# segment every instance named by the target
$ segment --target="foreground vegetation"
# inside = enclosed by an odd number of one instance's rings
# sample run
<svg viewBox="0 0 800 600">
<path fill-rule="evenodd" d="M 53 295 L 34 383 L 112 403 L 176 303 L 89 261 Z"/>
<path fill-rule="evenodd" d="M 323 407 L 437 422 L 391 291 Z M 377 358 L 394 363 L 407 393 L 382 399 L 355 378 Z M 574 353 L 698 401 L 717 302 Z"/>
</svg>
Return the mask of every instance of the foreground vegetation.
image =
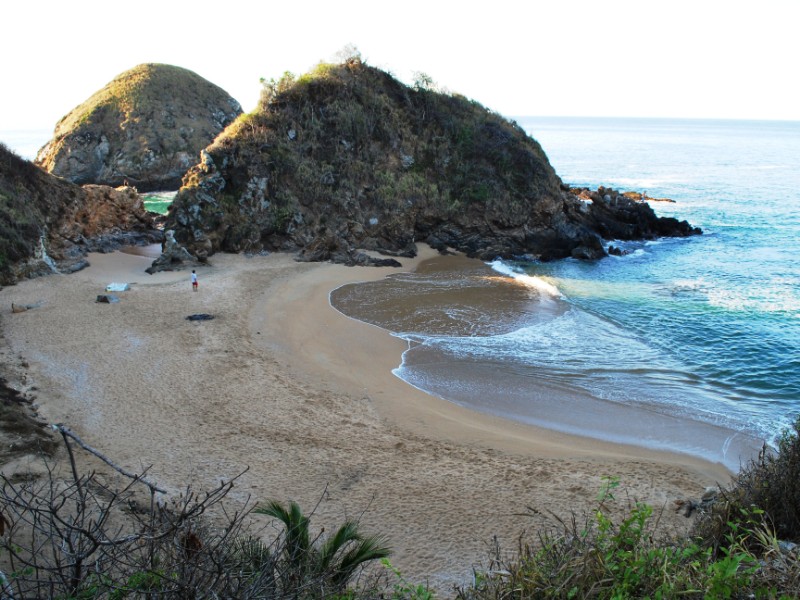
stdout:
<svg viewBox="0 0 800 600">
<path fill-rule="evenodd" d="M 619 482 L 611 477 L 599 494 L 597 512 L 583 518 L 557 519 L 559 526 L 550 531 L 539 531 L 533 541 L 521 541 L 517 558 L 508 562 L 495 557 L 485 572 L 475 574 L 474 586 L 457 591 L 459 598 L 473 600 L 508 598 L 764 598 L 787 599 L 800 597 L 800 548 L 794 544 L 800 540 L 800 423 L 799 418 L 792 431 L 784 434 L 775 453 L 765 452 L 742 470 L 731 486 L 720 491 L 718 497 L 697 519 L 689 537 L 669 537 L 659 531 L 659 515 L 648 505 L 629 500 L 624 517 L 614 521 L 608 516 L 608 503 L 621 501 L 613 496 Z"/>
<path fill-rule="evenodd" d="M 382 537 L 362 535 L 358 521 L 348 521 L 327 535 L 311 533 L 310 519 L 296 503 L 273 502 L 231 510 L 225 501 L 237 478 L 199 495 L 190 489 L 169 504 L 156 500 L 163 491 L 141 475 L 128 474 L 62 427 L 60 431 L 69 456 L 70 478 L 58 478 L 52 470 L 44 481 L 12 481 L 3 476 L 0 491 L 0 598 L 350 598 L 432 599 L 435 595 L 427 585 L 409 582 L 389 561 L 390 549 Z M 799 598 L 800 572 L 796 542 L 800 537 L 800 420 L 779 441 L 776 452 L 764 453 L 742 470 L 737 479 L 701 512 L 689 537 L 669 536 L 659 529 L 659 511 L 626 497 L 617 478 L 606 478 L 593 514 L 562 519 L 552 514 L 554 528 L 541 528 L 532 539 L 521 539 L 513 559 L 502 560 L 499 548 L 485 569 L 475 571 L 473 584 L 452 591 L 461 600 L 520 598 Z M 80 475 L 75 454 L 79 448 L 94 454 L 116 469 L 126 484 L 115 488 L 93 473 Z M 265 542 L 263 529 L 256 534 L 248 517 L 255 515 L 270 517 L 274 534 Z"/>
</svg>

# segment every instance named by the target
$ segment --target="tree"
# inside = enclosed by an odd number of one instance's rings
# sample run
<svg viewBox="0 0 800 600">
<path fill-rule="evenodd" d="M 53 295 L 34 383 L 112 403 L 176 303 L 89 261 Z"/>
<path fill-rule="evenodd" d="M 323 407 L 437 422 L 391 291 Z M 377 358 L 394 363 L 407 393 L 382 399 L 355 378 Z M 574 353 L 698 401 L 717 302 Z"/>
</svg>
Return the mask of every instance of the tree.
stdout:
<svg viewBox="0 0 800 600">
<path fill-rule="evenodd" d="M 435 91 L 437 86 L 435 82 L 431 76 L 423 72 L 413 72 L 413 84 L 415 89 L 419 91 L 423 90 L 428 91 Z"/>
<path fill-rule="evenodd" d="M 358 48 L 353 43 L 349 43 L 340 49 L 335 55 L 338 62 L 343 63 L 354 63 L 352 62 L 361 63 L 362 61 L 362 56 Z"/>
</svg>

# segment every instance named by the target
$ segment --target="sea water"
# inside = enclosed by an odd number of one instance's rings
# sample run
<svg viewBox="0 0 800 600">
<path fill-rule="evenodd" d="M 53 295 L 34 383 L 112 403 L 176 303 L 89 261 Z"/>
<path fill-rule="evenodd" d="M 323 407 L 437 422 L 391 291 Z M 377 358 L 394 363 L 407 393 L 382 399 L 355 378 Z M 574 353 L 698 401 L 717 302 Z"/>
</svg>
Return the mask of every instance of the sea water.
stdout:
<svg viewBox="0 0 800 600">
<path fill-rule="evenodd" d="M 627 254 L 589 262 L 570 259 L 545 263 L 493 261 L 486 268 L 527 290 L 533 304 L 511 319 L 507 302 L 462 301 L 452 294 L 475 275 L 456 270 L 401 277 L 389 287 L 359 293 L 356 286 L 337 291 L 331 302 L 345 313 L 382 326 L 410 342 L 396 375 L 418 388 L 475 409 L 550 428 L 609 440 L 689 453 L 722 462 L 733 469 L 748 457 L 727 452 L 737 432 L 749 439 L 771 441 L 800 414 L 800 178 L 800 123 L 690 120 L 519 118 L 518 123 L 540 142 L 560 177 L 569 185 L 632 190 L 675 201 L 651 203 L 657 214 L 685 219 L 705 232 L 701 236 L 640 242 L 612 242 Z M 355 306 L 379 302 L 381 294 L 401 304 L 419 293 L 424 281 L 452 304 L 446 320 L 466 322 L 443 330 L 442 312 L 419 307 L 412 325 L 392 318 L 388 304 L 382 316 L 360 314 Z M 502 323 L 495 331 L 466 323 Z M 708 428 L 735 433 L 708 436 Z"/>
<path fill-rule="evenodd" d="M 675 203 L 652 203 L 659 215 L 679 217 L 703 229 L 704 235 L 685 239 L 663 239 L 656 242 L 621 244 L 631 253 L 594 262 L 563 261 L 549 264 L 512 265 L 519 270 L 551 282 L 582 318 L 602 319 L 624 339 L 631 339 L 656 356 L 641 361 L 643 366 L 671 364 L 708 398 L 704 403 L 686 401 L 684 388 L 664 399 L 684 411 L 707 410 L 723 421 L 753 427 L 767 438 L 790 423 L 800 411 L 800 269 L 796 263 L 800 252 L 800 122 L 549 119 L 521 119 L 520 124 L 544 146 L 552 163 L 565 182 L 593 187 L 601 185 L 647 192 L 648 196 L 672 198 Z"/>
</svg>

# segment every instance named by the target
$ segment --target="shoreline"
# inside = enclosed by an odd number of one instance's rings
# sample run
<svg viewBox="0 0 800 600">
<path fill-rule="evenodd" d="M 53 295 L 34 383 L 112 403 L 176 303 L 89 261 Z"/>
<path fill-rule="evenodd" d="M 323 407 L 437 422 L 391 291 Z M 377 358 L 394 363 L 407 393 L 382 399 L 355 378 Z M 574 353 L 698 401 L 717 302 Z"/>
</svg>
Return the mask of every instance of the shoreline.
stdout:
<svg viewBox="0 0 800 600">
<path fill-rule="evenodd" d="M 340 286 L 329 292 L 329 302 L 337 312 L 358 322 L 366 322 L 403 341 L 405 348 L 391 370 L 401 381 L 427 395 L 481 414 L 555 433 L 641 449 L 677 454 L 723 465 L 734 473 L 761 449 L 763 441 L 736 429 L 662 410 L 644 403 L 623 403 L 601 398 L 576 388 L 565 388 L 549 383 L 546 378 L 525 380 L 523 389 L 508 384 L 510 374 L 496 375 L 501 365 L 466 361 L 434 348 L 424 350 L 423 359 L 416 358 L 422 348 L 415 340 L 416 334 L 395 334 L 385 323 L 393 323 L 395 331 L 422 331 L 421 336 L 490 336 L 530 326 L 545 314 L 561 315 L 567 309 L 556 307 L 548 299 L 522 302 L 516 294 L 509 300 L 508 287 L 517 290 L 513 278 L 508 278 L 482 261 L 457 255 L 442 257 L 435 253 L 413 265 L 423 281 L 433 277 L 460 282 L 450 296 L 442 296 L 440 288 L 428 293 L 424 285 L 392 283 L 387 297 L 375 284 L 364 288 L 366 292 L 337 294 L 339 290 L 351 284 Z M 429 294 L 435 294 L 436 301 L 462 311 L 474 309 L 482 316 L 488 310 L 497 310 L 499 320 L 492 320 L 494 331 L 485 324 L 461 333 L 461 326 L 442 325 L 443 314 L 431 311 Z M 473 280 L 498 280 L 490 289 L 492 309 L 487 306 L 487 287 L 478 293 L 464 281 Z M 508 321 L 510 310 L 518 314 L 539 313 L 536 320 Z M 422 364 L 428 385 L 414 384 L 414 372 Z M 360 305 L 362 298 L 369 308 L 365 310 Z M 452 392 L 450 386 L 454 381 L 458 391 Z"/>
<path fill-rule="evenodd" d="M 282 351 L 288 354 L 286 368 L 299 359 L 310 345 L 315 345 L 315 366 L 327 371 L 327 376 L 345 393 L 364 395 L 377 404 L 388 420 L 415 433 L 458 442 L 500 448 L 508 452 L 535 451 L 538 455 L 555 458 L 594 457 L 600 456 L 618 459 L 645 459 L 686 466 L 718 477 L 723 472 L 731 475 L 735 472 L 721 463 L 682 451 L 652 448 L 645 445 L 612 441 L 577 433 L 570 433 L 500 415 L 491 411 L 467 407 L 407 383 L 393 372 L 400 366 L 403 354 L 408 348 L 408 342 L 377 326 L 348 316 L 332 306 L 329 297 L 334 289 L 350 283 L 377 280 L 399 270 L 388 268 L 371 268 L 365 273 L 357 272 L 352 280 L 342 280 L 353 268 L 330 264 L 330 275 L 321 277 L 316 273 L 308 273 L 287 284 L 286 296 L 272 296 L 262 305 L 263 310 L 280 316 L 272 337 L 283 340 Z M 336 316 L 326 318 L 325 336 L 321 339 L 308 328 L 295 326 L 305 311 L 320 309 L 323 295 L 329 309 Z M 402 271 L 413 271 L 422 263 L 440 255 L 436 251 L 420 245 L 421 251 Z M 346 347 L 360 342 L 363 351 L 353 354 L 343 352 L 341 339 Z M 698 431 L 715 432 L 723 429 L 709 424 L 696 423 Z M 311 295 L 304 300 L 294 293 L 293 286 L 311 291 Z M 637 412 L 637 408 L 619 407 L 619 413 Z M 291 310 L 281 310 L 281 301 Z M 398 404 L 395 398 L 404 398 L 404 404 Z"/>
<path fill-rule="evenodd" d="M 349 282 L 380 278 L 399 269 L 297 262 L 283 253 L 266 256 L 215 255 L 209 266 L 198 267 L 200 290 L 192 293 L 188 270 L 147 275 L 150 258 L 120 252 L 89 256 L 91 267 L 70 275 L 52 275 L 0 290 L 6 374 L 25 375 L 9 381 L 33 398 L 43 419 L 67 424 L 87 442 L 129 469 L 149 468 L 149 477 L 178 495 L 188 483 L 199 489 L 249 468 L 230 497 L 231 501 L 296 500 L 306 512 L 317 506 L 312 523 L 314 531 L 359 514 L 365 532 L 387 535 L 395 551 L 392 561 L 411 581 L 428 581 L 438 591 L 469 582 L 473 566 L 488 559 L 488 546 L 495 537 L 506 551 L 513 551 L 523 530 L 550 523 L 544 513 L 592 512 L 604 476 L 618 477 L 628 497 L 664 508 L 663 525 L 685 532 L 692 522 L 671 510 L 673 500 L 699 497 L 707 485 L 728 484 L 731 473 L 721 465 L 681 455 L 603 442 L 555 432 L 471 411 L 411 387 L 393 374 L 407 345 L 389 332 L 342 315 L 329 303 L 330 290 Z M 117 304 L 97 304 L 94 299 L 111 281 L 132 283 Z M 403 272 L 438 254 L 422 246 L 418 258 L 403 261 Z M 215 315 L 213 321 L 189 323 L 185 316 L 202 312 Z M 11 302 L 39 306 L 22 314 L 10 314 Z M 2 467 L 6 474 L 28 468 L 14 461 Z M 529 506 L 544 510 L 526 517 Z"/>
</svg>

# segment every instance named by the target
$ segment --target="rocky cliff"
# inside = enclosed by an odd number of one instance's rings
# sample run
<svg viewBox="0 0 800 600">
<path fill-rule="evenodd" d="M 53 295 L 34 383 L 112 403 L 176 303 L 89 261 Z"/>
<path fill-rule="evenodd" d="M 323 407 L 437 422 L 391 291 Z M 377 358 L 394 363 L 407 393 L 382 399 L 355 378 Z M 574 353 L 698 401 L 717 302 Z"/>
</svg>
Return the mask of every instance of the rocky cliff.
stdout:
<svg viewBox="0 0 800 600">
<path fill-rule="evenodd" d="M 186 170 L 197 161 L 200 150 L 212 142 L 217 135 L 241 113 L 241 105 L 224 91 L 191 71 L 173 66 L 158 64 L 143 64 L 121 74 L 60 120 L 56 126 L 53 139 L 39 151 L 35 162 L 50 172 L 77 184 L 132 185 L 141 191 L 177 189 Z"/>
<path fill-rule="evenodd" d="M 351 264 L 372 262 L 361 249 L 393 256 L 413 256 L 417 240 L 443 250 L 449 247 L 480 258 L 524 256 L 546 260 L 570 256 L 593 258 L 604 255 L 603 236 L 628 239 L 697 233 L 687 223 L 657 218 L 649 206 L 611 191 L 583 199 L 567 188 L 556 175 L 540 145 L 515 124 L 462 97 L 405 86 L 386 73 L 353 59 L 342 65 L 320 65 L 315 71 L 297 79 L 288 76 L 267 88 L 257 111 L 242 116 L 202 153 L 202 161 L 190 170 L 167 218 L 166 229 L 174 230 L 175 247 L 202 260 L 218 251 L 235 252 L 269 250 L 297 251 L 302 260 L 331 260 Z M 153 268 L 170 268 L 172 259 L 164 255 Z"/>
<path fill-rule="evenodd" d="M 136 190 L 122 187 L 116 189 L 104 186 L 79 186 L 50 175 L 32 163 L 21 158 L 0 144 L 0 285 L 14 284 L 18 279 L 56 272 L 70 272 L 87 266 L 85 256 L 88 251 L 109 251 L 126 244 L 161 242 L 162 235 L 155 229 L 153 216 L 145 211 L 142 200 Z"/>
</svg>

